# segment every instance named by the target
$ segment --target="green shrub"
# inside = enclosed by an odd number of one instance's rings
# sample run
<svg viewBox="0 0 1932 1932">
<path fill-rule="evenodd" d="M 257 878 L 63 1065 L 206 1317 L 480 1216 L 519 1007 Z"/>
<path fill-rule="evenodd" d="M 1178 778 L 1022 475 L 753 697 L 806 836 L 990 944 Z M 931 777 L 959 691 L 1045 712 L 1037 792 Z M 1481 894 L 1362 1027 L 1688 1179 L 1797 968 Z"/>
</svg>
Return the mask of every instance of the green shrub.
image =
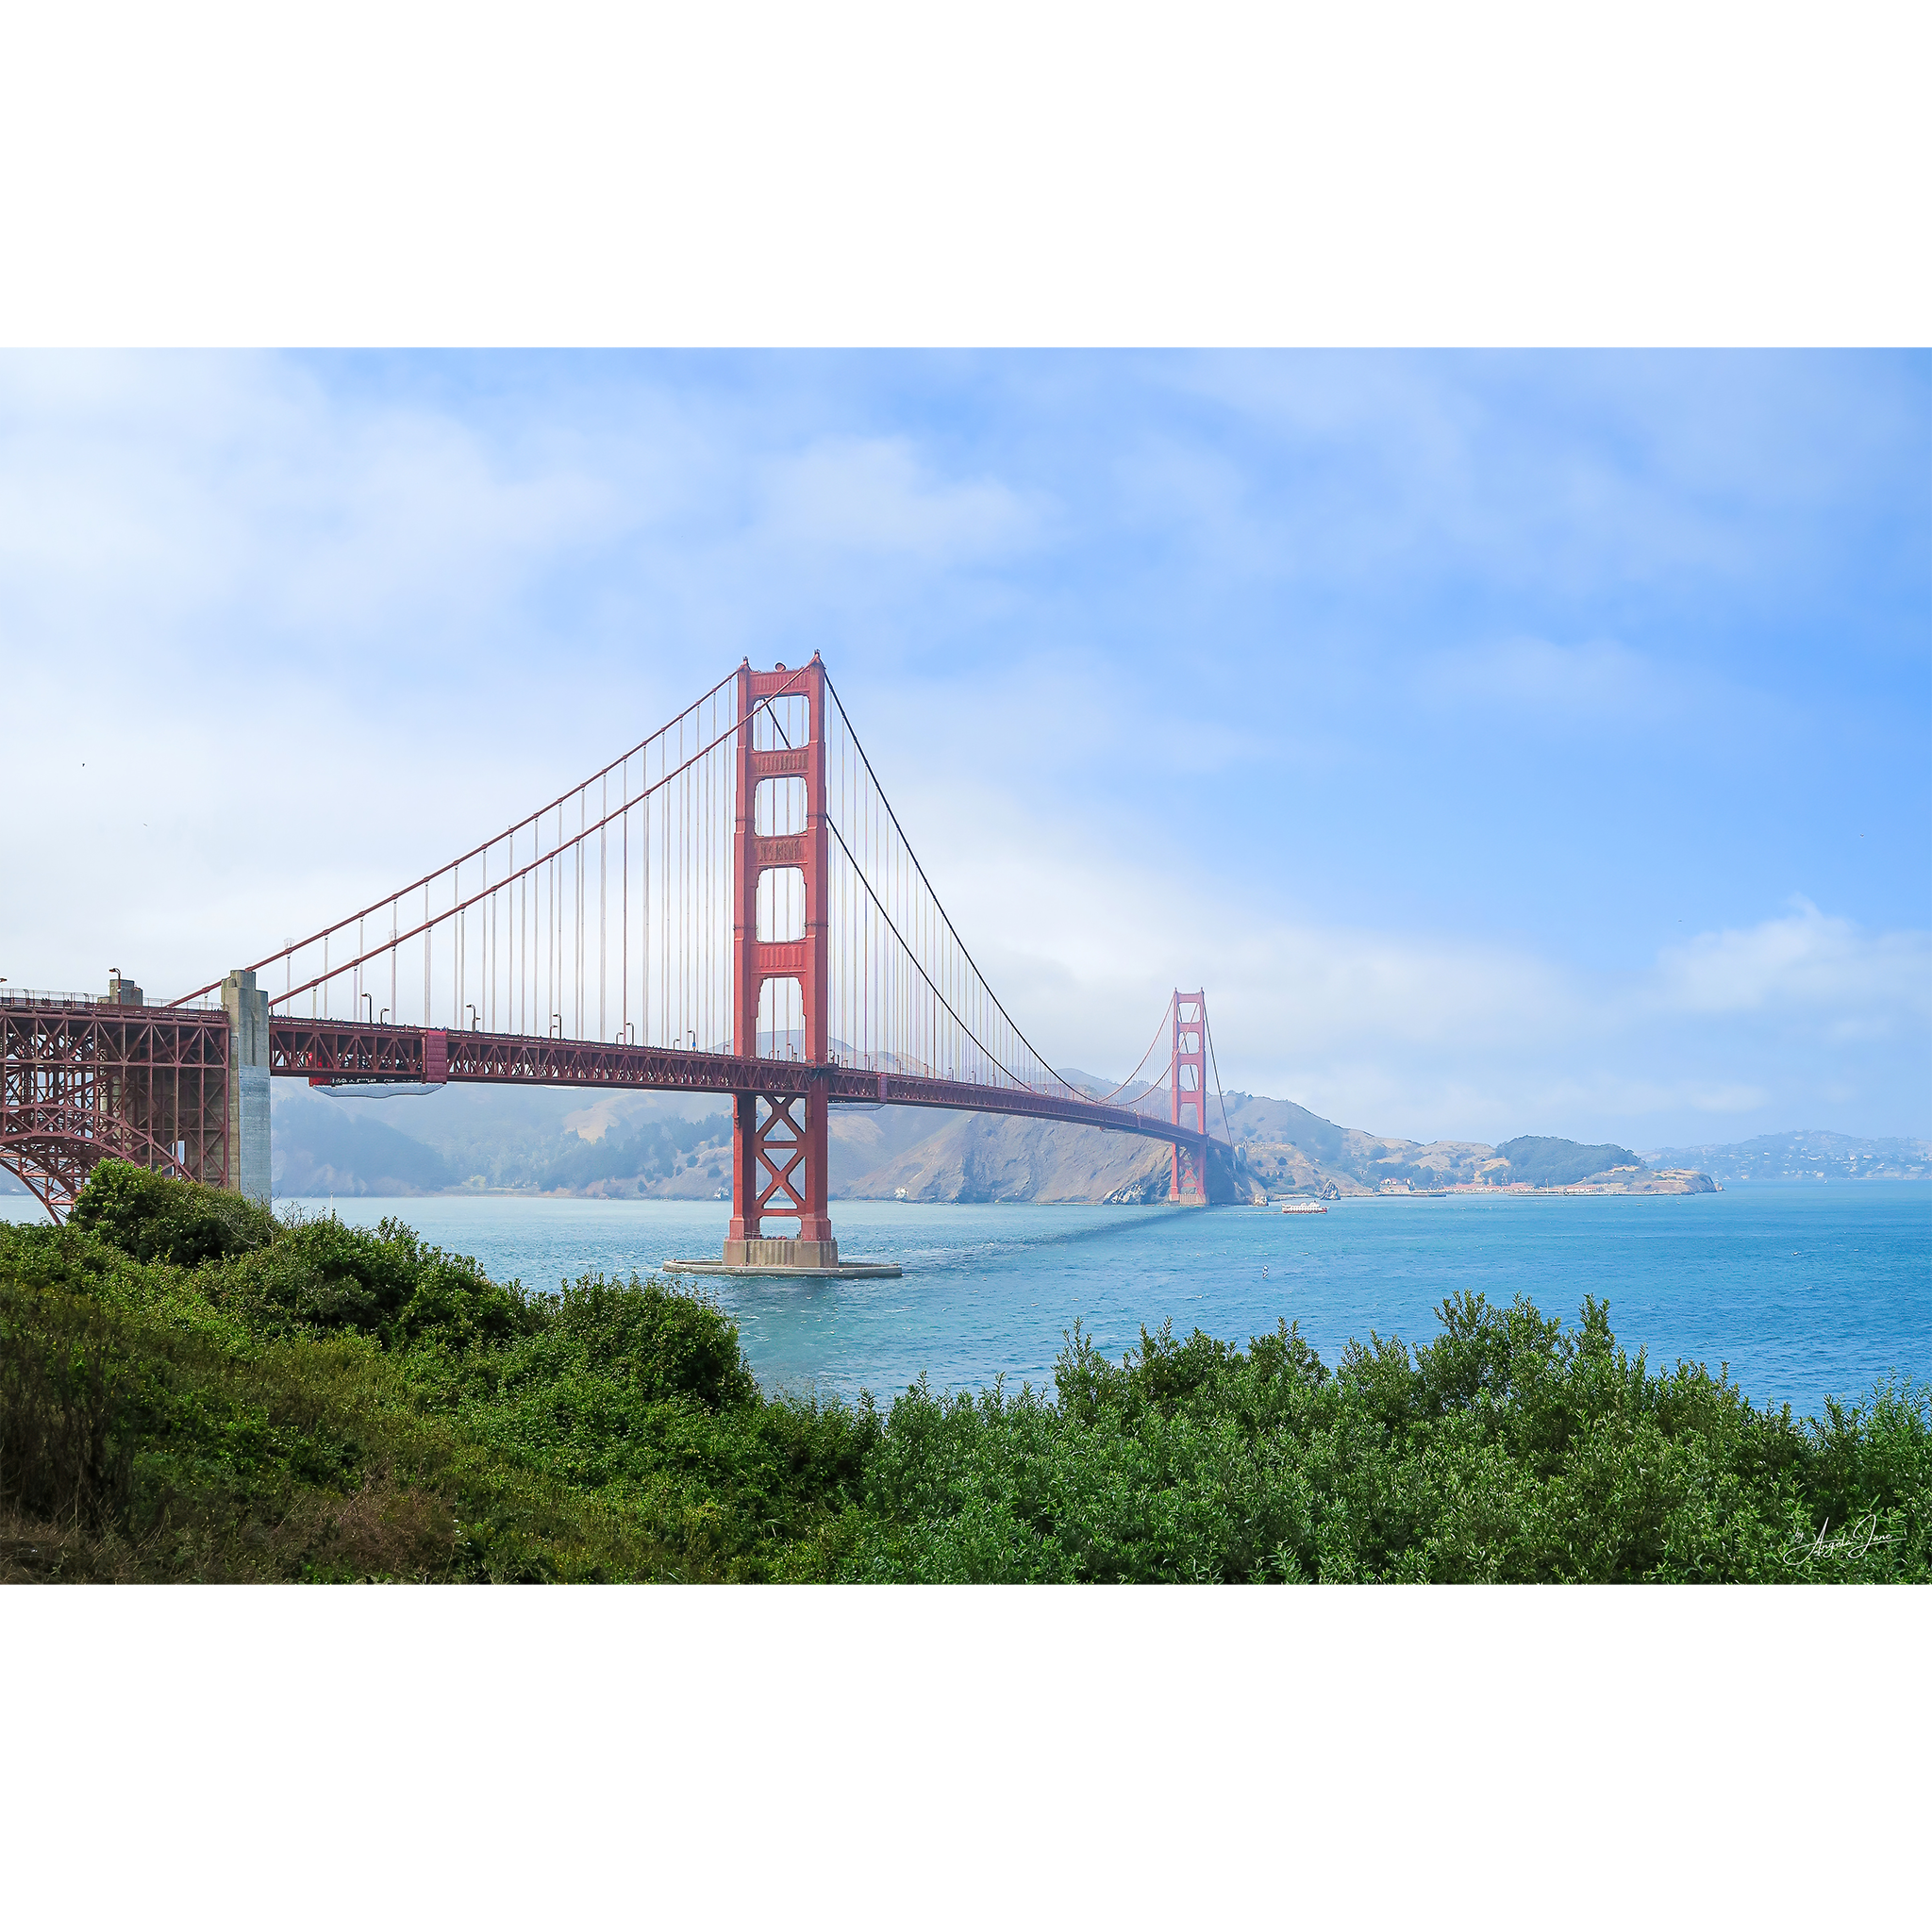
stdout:
<svg viewBox="0 0 1932 1932">
<path fill-rule="evenodd" d="M 112 1521 L 128 1495 L 142 1417 L 130 1363 L 112 1348 L 113 1317 L 102 1306 L 83 1299 L 0 1284 L 0 1501 L 40 1519 L 97 1526 Z"/>
<path fill-rule="evenodd" d="M 78 1195 L 71 1216 L 72 1226 L 95 1233 L 136 1259 L 164 1261 L 187 1267 L 262 1248 L 275 1239 L 277 1224 L 271 1211 L 236 1194 L 168 1178 L 124 1161 L 109 1159 L 97 1165 Z"/>
<path fill-rule="evenodd" d="M 1464 1293 L 1441 1306 L 1437 1335 L 1417 1346 L 1372 1333 L 1329 1367 L 1289 1324 L 1241 1347 L 1166 1325 L 1110 1361 L 1076 1323 L 1047 1391 L 936 1395 L 923 1379 L 889 1408 L 764 1396 L 729 1321 L 708 1299 L 649 1280 L 585 1276 L 553 1296 L 497 1282 L 391 1220 L 366 1231 L 329 1219 L 281 1222 L 239 1201 L 107 1163 L 67 1228 L 0 1225 L 0 1574 L 160 1578 L 735 1579 L 1200 1581 L 1925 1580 L 1932 1575 L 1932 1390 L 1897 1384 L 1809 1424 L 1753 1407 L 1727 1377 L 1684 1362 L 1662 1374 L 1618 1347 L 1605 1305 L 1587 1299 L 1575 1325 Z"/>
<path fill-rule="evenodd" d="M 102 1174 L 83 1214 L 63 1229 L 0 1226 L 0 1503 L 47 1526 L 86 1522 L 98 1535 L 77 1557 L 71 1534 L 35 1534 L 95 1574 L 175 1576 L 403 1574 L 470 1577 L 824 1575 L 849 1541 L 839 1524 L 854 1508 L 879 1422 L 872 1408 L 765 1400 L 742 1358 L 735 1328 L 708 1300 L 652 1282 L 586 1277 L 550 1296 L 491 1281 L 473 1260 L 441 1253 L 392 1220 L 368 1231 L 327 1218 L 281 1222 L 240 1203 L 131 1170 Z"/>
<path fill-rule="evenodd" d="M 211 1291 L 264 1332 L 361 1333 L 399 1347 L 434 1340 L 461 1349 L 525 1333 L 541 1317 L 541 1309 L 519 1291 L 494 1283 L 468 1257 L 448 1257 L 391 1218 L 372 1231 L 322 1216 L 277 1224 L 275 1240 L 223 1269 Z"/>
<path fill-rule="evenodd" d="M 713 1410 L 757 1400 L 757 1384 L 740 1351 L 736 1328 L 708 1299 L 696 1292 L 669 1291 L 656 1281 L 619 1284 L 587 1274 L 564 1289 L 552 1306 L 545 1331 L 561 1348 L 572 1352 L 586 1370 L 629 1384 L 647 1403 L 686 1395 Z"/>
<path fill-rule="evenodd" d="M 1617 1347 L 1604 1305 L 1588 1299 L 1573 1330 L 1520 1300 L 1507 1310 L 1464 1294 L 1439 1308 L 1441 1334 L 1418 1349 L 1379 1335 L 1348 1346 L 1331 1375 L 1292 1327 L 1252 1341 L 1244 1355 L 1198 1331 L 1180 1341 L 1165 1327 L 1114 1365 L 1075 1327 L 1056 1369 L 1057 1403 L 1030 1391 L 938 1398 L 922 1383 L 895 1402 L 867 1468 L 863 1521 L 839 1573 L 854 1579 L 958 1581 L 1317 1579 L 1341 1581 L 1926 1580 L 1932 1574 L 1932 1391 L 1888 1386 L 1857 1411 L 1832 1405 L 1819 1424 L 1755 1409 L 1727 1379 L 1687 1363 L 1661 1376 Z M 1829 1523 L 1850 1532 L 1823 1549 L 1817 1533 Z"/>
</svg>

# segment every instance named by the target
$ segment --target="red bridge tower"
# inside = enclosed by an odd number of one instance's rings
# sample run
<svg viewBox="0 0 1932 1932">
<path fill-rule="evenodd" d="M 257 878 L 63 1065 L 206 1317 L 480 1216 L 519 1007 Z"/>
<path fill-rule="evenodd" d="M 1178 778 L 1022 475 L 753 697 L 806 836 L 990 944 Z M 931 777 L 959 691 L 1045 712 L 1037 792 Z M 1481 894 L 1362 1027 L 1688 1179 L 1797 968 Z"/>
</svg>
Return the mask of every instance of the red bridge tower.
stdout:
<svg viewBox="0 0 1932 1932">
<path fill-rule="evenodd" d="M 827 1141 L 829 1076 L 825 680 L 817 653 L 805 668 L 758 672 L 741 663 L 738 675 L 737 789 L 733 857 L 733 1011 L 735 1054 L 804 1060 L 808 1071 L 805 1095 L 742 1091 L 734 1093 L 733 1208 L 724 1264 L 836 1271 L 840 1261 L 827 1209 Z M 796 1236 L 765 1239 L 761 1224 L 767 1215 L 797 1220 Z"/>
<path fill-rule="evenodd" d="M 1205 992 L 1183 993 L 1176 989 L 1173 1003 L 1173 1044 L 1170 1085 L 1173 1124 L 1204 1136 L 1208 1132 L 1205 1100 L 1207 1062 Z M 1177 1141 L 1174 1143 L 1170 1203 L 1207 1206 L 1208 1201 L 1205 1144 L 1188 1145 Z"/>
</svg>

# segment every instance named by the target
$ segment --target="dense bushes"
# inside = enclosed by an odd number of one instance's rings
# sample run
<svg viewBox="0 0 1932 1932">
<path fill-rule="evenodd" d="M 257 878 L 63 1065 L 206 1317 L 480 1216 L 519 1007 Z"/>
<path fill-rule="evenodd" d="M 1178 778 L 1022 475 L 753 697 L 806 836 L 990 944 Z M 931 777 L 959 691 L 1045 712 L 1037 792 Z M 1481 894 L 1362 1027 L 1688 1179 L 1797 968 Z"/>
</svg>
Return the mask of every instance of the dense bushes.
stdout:
<svg viewBox="0 0 1932 1932">
<path fill-rule="evenodd" d="M 73 1226 L 98 1234 L 116 1248 L 142 1260 L 161 1260 L 190 1267 L 264 1247 L 275 1239 L 276 1224 L 272 1212 L 236 1194 L 176 1183 L 129 1163 L 109 1160 L 98 1167 L 82 1191 L 72 1216 Z"/>
<path fill-rule="evenodd" d="M 896 1404 L 868 1474 L 865 1524 L 849 1570 L 864 1576 L 941 1580 L 1829 1580 L 1927 1577 L 1932 1514 L 1932 1404 L 1925 1391 L 1887 1390 L 1856 1417 L 1833 1406 L 1822 1426 L 1754 1409 L 1729 1381 L 1687 1365 L 1660 1377 L 1616 1347 L 1603 1306 L 1587 1300 L 1580 1327 L 1568 1332 L 1523 1300 L 1505 1311 L 1467 1294 L 1442 1306 L 1442 1336 L 1415 1351 L 1393 1340 L 1350 1345 L 1331 1375 L 1291 1326 L 1255 1341 L 1244 1355 L 1199 1333 L 1179 1341 L 1165 1327 L 1120 1365 L 1108 1363 L 1076 1331 L 1056 1372 L 1056 1405 L 1030 1391 L 938 1399 L 921 1388 Z M 1848 1540 L 1818 1548 L 1827 1521 Z"/>
<path fill-rule="evenodd" d="M 135 1576 L 755 1577 L 824 1569 L 824 1534 L 852 1501 L 877 1420 L 869 1411 L 765 1403 L 743 1363 L 731 1324 L 702 1300 L 648 1283 L 585 1280 L 553 1297 L 498 1284 L 391 1221 L 370 1232 L 329 1219 L 284 1223 L 219 1195 L 109 1163 L 97 1170 L 67 1228 L 0 1226 L 0 1499 L 16 1520 L 0 1533 L 0 1574 Z"/>
<path fill-rule="evenodd" d="M 240 1202 L 108 1163 L 97 1171 L 67 1229 L 0 1227 L 0 1575 L 1020 1580 L 1924 1580 L 1932 1569 L 1932 1397 L 1924 1387 L 1881 1389 L 1869 1407 L 1806 1424 L 1754 1408 L 1727 1380 L 1688 1364 L 1659 1375 L 1618 1348 L 1599 1303 L 1569 1330 L 1521 1300 L 1507 1310 L 1460 1295 L 1441 1308 L 1441 1334 L 1420 1348 L 1374 1336 L 1345 1350 L 1332 1373 L 1287 1324 L 1241 1349 L 1166 1327 L 1114 1363 L 1076 1325 L 1045 1393 L 938 1396 L 921 1381 L 889 1411 L 762 1396 L 726 1320 L 701 1296 L 588 1276 L 553 1296 L 498 1284 L 390 1221 L 372 1232 L 329 1220 L 283 1223 Z"/>
</svg>

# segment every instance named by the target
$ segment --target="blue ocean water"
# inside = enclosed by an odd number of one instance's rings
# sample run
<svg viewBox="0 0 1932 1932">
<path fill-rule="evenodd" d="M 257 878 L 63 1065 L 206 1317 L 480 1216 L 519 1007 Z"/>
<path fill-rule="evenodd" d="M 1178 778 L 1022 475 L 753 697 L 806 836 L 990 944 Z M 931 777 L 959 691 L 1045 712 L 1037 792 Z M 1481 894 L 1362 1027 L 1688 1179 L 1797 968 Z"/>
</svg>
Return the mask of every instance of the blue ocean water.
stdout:
<svg viewBox="0 0 1932 1932">
<path fill-rule="evenodd" d="M 710 1278 L 705 1285 L 738 1323 L 748 1357 L 765 1387 L 889 1397 L 925 1372 L 933 1388 L 979 1388 L 1003 1372 L 1010 1384 L 1050 1385 L 1052 1362 L 1076 1316 L 1114 1357 L 1166 1320 L 1238 1342 L 1291 1318 L 1331 1365 L 1350 1337 L 1433 1338 L 1436 1306 L 1452 1291 L 1472 1288 L 1503 1304 L 1524 1293 L 1544 1312 L 1574 1322 L 1586 1293 L 1607 1300 L 1619 1341 L 1655 1364 L 1725 1363 L 1750 1398 L 1816 1414 L 1828 1394 L 1857 1401 L 1890 1372 L 1932 1380 L 1932 1186 L 1877 1183 L 1745 1188 L 1690 1197 L 1449 1197 L 1338 1201 L 1321 1217 L 1257 1209 L 834 1203 L 834 1224 L 846 1257 L 898 1261 L 902 1279 L 863 1281 Z M 726 1227 L 724 1204 L 475 1197 L 337 1200 L 333 1211 L 362 1224 L 394 1214 L 446 1249 L 475 1256 L 491 1275 L 546 1289 L 585 1272 L 656 1273 L 668 1257 L 717 1255 Z M 0 1203 L 7 1219 L 36 1218 L 35 1204 L 17 1196 Z"/>
<path fill-rule="evenodd" d="M 1447 1197 L 1340 1201 L 1319 1217 L 1259 1209 L 834 1203 L 834 1224 L 846 1257 L 898 1261 L 902 1279 L 863 1281 L 712 1278 L 706 1283 L 734 1320 L 762 1384 L 851 1397 L 863 1387 L 887 1399 L 924 1372 L 935 1388 L 980 1388 L 1003 1371 L 1010 1383 L 1050 1384 L 1052 1363 L 1076 1316 L 1114 1357 L 1166 1320 L 1239 1342 L 1288 1317 L 1332 1365 L 1347 1340 L 1378 1332 L 1425 1341 L 1438 1331 L 1434 1308 L 1454 1291 L 1474 1289 L 1501 1304 L 1525 1293 L 1544 1312 L 1574 1322 L 1586 1293 L 1607 1300 L 1619 1341 L 1664 1367 L 1683 1358 L 1728 1368 L 1751 1399 L 1819 1413 L 1827 1395 L 1861 1400 L 1890 1372 L 1932 1380 L 1932 1186 L 1878 1183 L 1743 1188 L 1690 1197 Z M 652 1273 L 669 1257 L 717 1255 L 726 1227 L 724 1204 L 434 1197 L 404 1201 L 337 1201 L 336 1212 L 363 1224 L 395 1213 L 441 1246 L 473 1255 L 494 1275 L 545 1288 L 587 1271 Z"/>
</svg>

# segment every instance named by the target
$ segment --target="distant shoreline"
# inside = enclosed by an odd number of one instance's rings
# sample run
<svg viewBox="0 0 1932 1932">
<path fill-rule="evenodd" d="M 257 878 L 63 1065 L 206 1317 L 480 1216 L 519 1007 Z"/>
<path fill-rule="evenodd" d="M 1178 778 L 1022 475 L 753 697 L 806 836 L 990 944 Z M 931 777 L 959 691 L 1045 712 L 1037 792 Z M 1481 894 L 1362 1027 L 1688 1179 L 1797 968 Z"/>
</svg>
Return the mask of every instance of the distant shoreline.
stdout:
<svg viewBox="0 0 1932 1932">
<path fill-rule="evenodd" d="M 1394 1200 L 1459 1197 L 1496 1199 L 1570 1196 L 1637 1198 L 1687 1198 L 1702 1194 L 1727 1191 L 1724 1184 L 1713 1181 L 1706 1188 L 1656 1188 L 1579 1184 L 1543 1188 L 1523 1185 L 1493 1188 L 1460 1186 L 1441 1189 L 1376 1190 L 1335 1197 L 1341 1200 Z M 1268 1205 L 1318 1198 L 1309 1194 L 1272 1196 Z"/>
</svg>

